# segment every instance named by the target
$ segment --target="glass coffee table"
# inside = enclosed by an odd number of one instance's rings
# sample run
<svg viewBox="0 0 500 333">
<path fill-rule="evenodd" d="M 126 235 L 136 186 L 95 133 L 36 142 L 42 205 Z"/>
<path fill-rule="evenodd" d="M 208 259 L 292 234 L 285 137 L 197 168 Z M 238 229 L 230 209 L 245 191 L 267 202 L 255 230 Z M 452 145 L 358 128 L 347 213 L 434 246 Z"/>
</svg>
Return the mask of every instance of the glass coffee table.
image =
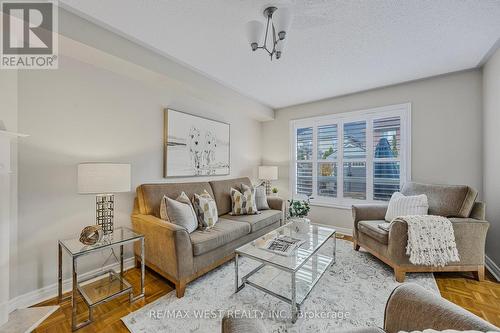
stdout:
<svg viewBox="0 0 500 333">
<path fill-rule="evenodd" d="M 335 237 L 336 231 L 331 228 L 299 221 L 293 221 L 235 250 L 235 294 L 247 285 L 254 287 L 291 305 L 292 319 L 293 324 L 297 320 L 299 308 L 324 273 L 335 261 L 336 241 Z M 251 280 L 252 276 L 266 266 L 270 266 L 290 275 L 291 281 L 290 298 L 272 291 L 262 284 Z M 287 236 L 306 241 L 289 256 L 276 254 L 262 248 L 267 241 L 281 235 Z M 260 265 L 242 277 L 240 285 L 238 261 L 240 256 L 247 257 L 260 262 Z M 330 238 L 333 243 L 332 256 L 318 253 Z M 307 287 L 297 289 L 298 282 Z"/>
</svg>

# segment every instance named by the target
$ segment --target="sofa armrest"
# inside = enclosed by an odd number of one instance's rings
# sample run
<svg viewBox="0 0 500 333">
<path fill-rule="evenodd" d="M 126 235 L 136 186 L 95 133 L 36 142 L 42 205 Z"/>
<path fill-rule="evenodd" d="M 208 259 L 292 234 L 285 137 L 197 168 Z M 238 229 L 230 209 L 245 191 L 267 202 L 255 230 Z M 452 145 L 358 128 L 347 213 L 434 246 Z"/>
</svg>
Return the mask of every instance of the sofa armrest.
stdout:
<svg viewBox="0 0 500 333">
<path fill-rule="evenodd" d="M 282 215 L 281 219 L 283 223 L 285 216 L 285 200 L 279 197 L 272 197 L 268 196 L 267 198 L 267 202 L 270 209 L 282 211 Z"/>
<path fill-rule="evenodd" d="M 480 202 L 478 201 L 474 203 L 472 210 L 469 216 L 470 218 L 478 220 L 485 220 L 486 218 L 486 205 L 484 202 Z"/>
<path fill-rule="evenodd" d="M 153 264 L 174 279 L 180 280 L 192 274 L 193 268 L 193 251 L 189 233 L 182 227 L 160 219 L 152 215 L 147 215 L 137 214 L 132 216 L 132 224 L 134 231 L 145 235 L 145 254 L 146 262 Z M 140 255 L 138 244 L 134 249 L 135 255 Z"/>
<path fill-rule="evenodd" d="M 364 204 L 360 205 L 352 205 L 352 213 L 354 225 L 354 231 L 356 234 L 358 227 L 358 222 L 364 220 L 384 220 L 387 209 L 387 204 Z"/>
<path fill-rule="evenodd" d="M 412 331 L 422 331 L 426 329 L 431 329 L 439 331 L 447 329 L 451 329 L 461 331 L 465 330 L 488 331 L 495 331 L 499 329 L 475 315 L 416 284 L 410 283 L 405 283 L 395 288 L 388 300 L 386 305 L 384 323 L 384 328 L 387 333 L 393 333 L 401 331 L 411 332 Z"/>
</svg>

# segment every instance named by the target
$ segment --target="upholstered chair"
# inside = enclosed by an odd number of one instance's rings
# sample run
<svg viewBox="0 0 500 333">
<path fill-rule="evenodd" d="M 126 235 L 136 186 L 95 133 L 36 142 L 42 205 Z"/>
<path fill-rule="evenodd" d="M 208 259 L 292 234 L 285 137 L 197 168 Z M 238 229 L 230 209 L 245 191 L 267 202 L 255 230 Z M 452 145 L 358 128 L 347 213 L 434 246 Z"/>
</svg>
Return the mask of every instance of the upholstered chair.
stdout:
<svg viewBox="0 0 500 333">
<path fill-rule="evenodd" d="M 355 205 L 352 209 L 354 224 L 353 231 L 354 247 L 357 251 L 361 247 L 394 269 L 395 277 L 398 282 L 403 282 L 407 272 L 424 272 L 455 271 L 474 272 L 478 280 L 484 280 L 485 242 L 489 224 L 485 219 L 485 203 L 475 201 L 478 192 L 468 186 L 433 185 L 410 182 L 404 185 L 401 192 L 405 195 L 427 194 L 429 206 L 429 214 L 447 217 L 452 222 L 460 261 L 449 264 L 443 267 L 421 266 L 413 265 L 406 254 L 408 228 L 405 222 L 396 221 L 392 224 L 389 231 L 383 230 L 377 226 L 384 221 L 387 208 L 387 204 L 367 205 Z"/>
</svg>

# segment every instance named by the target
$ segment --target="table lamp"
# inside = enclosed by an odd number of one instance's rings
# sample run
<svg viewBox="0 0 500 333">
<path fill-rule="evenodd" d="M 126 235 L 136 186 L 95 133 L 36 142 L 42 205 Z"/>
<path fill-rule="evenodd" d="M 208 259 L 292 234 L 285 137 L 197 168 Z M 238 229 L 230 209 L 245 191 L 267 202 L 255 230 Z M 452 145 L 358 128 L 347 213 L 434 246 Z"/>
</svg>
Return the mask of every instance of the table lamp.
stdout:
<svg viewBox="0 0 500 333">
<path fill-rule="evenodd" d="M 130 192 L 131 188 L 131 168 L 130 164 L 102 163 L 82 163 L 78 165 L 78 194 L 96 194 L 96 224 L 102 228 L 104 235 L 110 235 L 113 231 L 114 205 L 114 193 L 126 192 Z"/>
<path fill-rule="evenodd" d="M 277 180 L 278 178 L 278 167 L 276 166 L 259 166 L 259 179 L 263 180 L 265 184 L 266 188 L 266 194 L 269 195 L 271 194 L 271 181 L 273 180 Z"/>
</svg>

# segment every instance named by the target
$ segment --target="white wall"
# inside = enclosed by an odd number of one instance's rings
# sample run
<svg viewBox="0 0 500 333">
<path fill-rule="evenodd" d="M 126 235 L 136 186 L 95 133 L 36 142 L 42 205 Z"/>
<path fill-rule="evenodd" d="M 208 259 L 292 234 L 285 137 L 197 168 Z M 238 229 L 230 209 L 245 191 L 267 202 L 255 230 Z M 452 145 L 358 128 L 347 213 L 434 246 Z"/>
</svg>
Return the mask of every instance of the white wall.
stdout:
<svg viewBox="0 0 500 333">
<path fill-rule="evenodd" d="M 484 99 L 483 103 L 484 113 L 483 123 L 484 129 L 484 142 L 483 146 L 484 156 L 484 173 L 483 177 L 484 191 L 484 196 L 487 203 L 487 218 L 490 223 L 490 228 L 488 234 L 486 253 L 490 259 L 494 261 L 497 266 L 500 267 L 500 244 L 498 240 L 500 239 L 500 205 L 497 203 L 500 197 L 500 156 L 499 151 L 500 131 L 500 48 L 496 51 L 485 65 L 483 69 L 483 93 Z"/>
<path fill-rule="evenodd" d="M 11 140 L 5 137 L 0 137 L 1 140 L 10 140 L 10 174 L 4 174 L 0 173 L 0 326 L 8 319 L 8 308 L 10 289 L 9 284 L 14 284 L 15 280 L 16 244 L 15 238 L 17 227 L 17 139 Z M 0 77 L 0 99 L 2 103 L 0 111 L 0 120 L 8 131 L 17 133 L 18 127 L 17 92 L 17 71 L 13 70 L 3 71 Z"/>
<path fill-rule="evenodd" d="M 231 175 L 227 177 L 248 176 L 255 178 L 261 156 L 259 139 L 261 131 L 260 123 L 249 115 L 252 108 L 256 109 L 255 114 L 261 117 L 272 115 L 272 110 L 180 66 L 160 57 L 156 57 L 146 50 L 141 54 L 137 46 L 105 31 L 94 31 L 111 43 L 119 44 L 122 51 L 128 55 L 126 47 L 137 56 L 154 57 L 154 65 L 161 69 L 145 68 L 139 61 L 133 62 L 88 45 L 61 37 L 59 70 L 22 71 L 19 75 L 19 130 L 32 135 L 19 145 L 19 201 L 18 286 L 12 290 L 11 298 L 57 283 L 57 239 L 78 236 L 83 226 L 95 224 L 95 197 L 77 194 L 76 179 L 76 164 L 87 161 L 106 161 L 132 163 L 132 188 L 144 182 L 189 181 L 200 181 L 206 178 L 162 179 L 163 108 L 167 107 L 226 122 L 231 124 Z M 130 222 L 134 193 L 118 194 L 115 198 L 115 224 L 128 226 Z M 98 267 L 108 254 L 83 260 L 80 267 L 82 272 Z M 90 29 L 100 30 L 89 23 L 79 22 Z M 69 277 L 69 270 L 65 269 L 65 277 Z M 167 69 L 172 69 L 172 76 Z"/>
<path fill-rule="evenodd" d="M 262 142 L 263 164 L 279 165 L 279 181 L 275 182 L 283 195 L 288 195 L 289 179 L 289 120 L 328 114 L 337 113 L 408 102 L 412 103 L 412 180 L 422 182 L 448 184 L 467 184 L 482 192 L 482 153 L 480 148 L 482 139 L 482 115 L 481 72 L 477 70 L 466 71 L 354 94 L 281 109 L 275 112 L 275 120 L 262 124 Z M 335 226 L 343 229 L 352 229 L 351 209 L 340 209 L 321 207 L 313 207 L 309 216 L 316 222 Z"/>
</svg>

